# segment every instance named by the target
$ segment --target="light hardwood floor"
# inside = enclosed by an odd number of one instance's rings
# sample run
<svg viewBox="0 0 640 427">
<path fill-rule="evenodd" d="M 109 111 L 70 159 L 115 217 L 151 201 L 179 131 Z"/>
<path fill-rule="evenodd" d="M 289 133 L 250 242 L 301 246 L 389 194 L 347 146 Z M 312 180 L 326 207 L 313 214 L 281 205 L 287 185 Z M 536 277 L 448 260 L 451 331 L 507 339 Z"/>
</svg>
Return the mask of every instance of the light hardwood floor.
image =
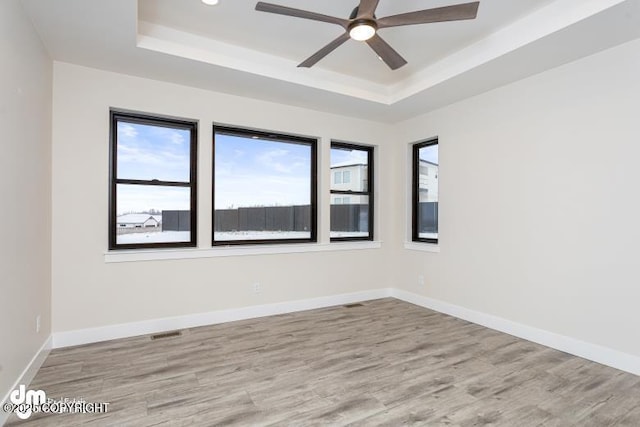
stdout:
<svg viewBox="0 0 640 427">
<path fill-rule="evenodd" d="M 640 426 L 640 377 L 610 368 L 391 298 L 366 302 L 353 308 L 337 307 L 184 330 L 181 337 L 152 340 L 147 336 L 53 350 L 30 387 L 44 390 L 49 397 L 83 398 L 90 402 L 111 402 L 107 415 L 34 415 L 26 422 L 11 418 L 9 426 L 100 426 L 277 425 L 297 426 L 312 425 L 398 426 L 402 425 L 449 426 Z"/>
</svg>

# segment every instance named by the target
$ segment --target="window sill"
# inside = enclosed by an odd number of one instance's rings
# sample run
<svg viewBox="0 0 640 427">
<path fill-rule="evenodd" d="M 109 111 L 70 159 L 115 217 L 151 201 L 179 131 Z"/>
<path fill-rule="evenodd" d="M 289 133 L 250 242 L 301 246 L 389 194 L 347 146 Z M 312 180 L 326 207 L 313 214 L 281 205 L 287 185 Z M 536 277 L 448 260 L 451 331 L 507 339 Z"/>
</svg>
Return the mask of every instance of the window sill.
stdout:
<svg viewBox="0 0 640 427">
<path fill-rule="evenodd" d="M 438 244 L 427 243 L 413 242 L 404 242 L 404 248 L 408 250 L 420 251 L 425 252 L 438 253 L 440 252 L 440 248 Z"/>
<path fill-rule="evenodd" d="M 342 242 L 324 243 L 265 245 L 235 246 L 230 246 L 207 248 L 188 248 L 155 250 L 151 249 L 145 250 L 131 250 L 109 251 L 104 253 L 104 263 L 113 263 L 145 261 L 192 259 L 238 256 L 267 255 L 316 252 L 379 249 L 382 241 L 367 241 L 365 242 Z"/>
</svg>

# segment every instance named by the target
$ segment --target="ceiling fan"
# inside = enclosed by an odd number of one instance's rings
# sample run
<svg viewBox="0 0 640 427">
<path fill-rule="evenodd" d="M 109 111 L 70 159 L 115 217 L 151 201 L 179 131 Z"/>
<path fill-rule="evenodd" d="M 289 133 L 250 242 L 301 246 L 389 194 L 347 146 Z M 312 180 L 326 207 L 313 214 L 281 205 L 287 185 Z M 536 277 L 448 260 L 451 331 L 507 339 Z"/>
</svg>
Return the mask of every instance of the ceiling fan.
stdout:
<svg viewBox="0 0 640 427">
<path fill-rule="evenodd" d="M 479 1 L 405 13 L 381 18 L 376 18 L 375 13 L 379 0 L 360 0 L 359 4 L 353 11 L 348 19 L 344 19 L 312 12 L 274 4 L 262 2 L 256 3 L 256 10 L 271 13 L 330 23 L 343 27 L 345 32 L 301 63 L 297 67 L 310 68 L 350 38 L 359 41 L 365 41 L 386 64 L 393 70 L 398 69 L 408 62 L 376 33 L 380 29 L 400 26 L 450 21 L 476 19 Z"/>
</svg>

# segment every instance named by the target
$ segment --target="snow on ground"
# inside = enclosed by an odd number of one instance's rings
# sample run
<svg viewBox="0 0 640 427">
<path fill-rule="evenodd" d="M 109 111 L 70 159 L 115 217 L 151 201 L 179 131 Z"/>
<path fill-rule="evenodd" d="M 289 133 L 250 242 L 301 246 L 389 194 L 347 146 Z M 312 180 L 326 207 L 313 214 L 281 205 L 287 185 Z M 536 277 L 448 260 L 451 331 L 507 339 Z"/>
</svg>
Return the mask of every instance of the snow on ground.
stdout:
<svg viewBox="0 0 640 427">
<path fill-rule="evenodd" d="M 422 238 L 433 239 L 437 239 L 438 237 L 438 233 L 419 233 L 419 237 Z"/>
<path fill-rule="evenodd" d="M 136 244 L 155 243 L 178 242 L 190 242 L 190 231 L 155 231 L 153 232 L 122 234 L 117 236 L 117 244 Z"/>
<path fill-rule="evenodd" d="M 310 238 L 310 232 L 278 231 L 237 231 L 235 232 L 215 232 L 214 237 L 216 241 L 226 241 L 249 240 L 286 239 L 306 239 Z"/>
<path fill-rule="evenodd" d="M 337 232 L 333 231 L 331 232 L 330 233 L 330 237 L 333 238 L 354 237 L 366 237 L 370 234 L 367 232 Z"/>
<path fill-rule="evenodd" d="M 304 239 L 310 238 L 310 232 L 303 232 L 261 231 L 239 231 L 235 232 L 215 232 L 215 241 L 260 240 Z M 124 234 L 117 235 L 117 244 L 136 244 L 155 243 L 178 242 L 190 242 L 190 232 L 166 231 L 149 231 L 151 232 Z M 330 232 L 331 238 L 344 237 L 365 237 L 369 234 L 366 232 Z M 421 232 L 420 237 L 424 237 Z"/>
</svg>

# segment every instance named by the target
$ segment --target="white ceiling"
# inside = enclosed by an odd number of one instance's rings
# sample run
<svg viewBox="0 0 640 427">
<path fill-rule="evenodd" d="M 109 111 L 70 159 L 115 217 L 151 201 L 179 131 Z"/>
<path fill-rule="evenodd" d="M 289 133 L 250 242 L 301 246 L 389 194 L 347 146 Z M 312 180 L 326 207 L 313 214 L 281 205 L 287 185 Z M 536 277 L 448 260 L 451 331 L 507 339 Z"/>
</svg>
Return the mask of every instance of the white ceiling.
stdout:
<svg viewBox="0 0 640 427">
<path fill-rule="evenodd" d="M 358 117 L 391 122 L 399 121 L 616 45 L 640 36 L 640 0 L 481 0 L 477 20 L 391 28 L 380 31 L 380 35 L 408 60 L 408 65 L 396 71 L 389 70 L 366 44 L 350 40 L 310 69 L 296 68 L 298 64 L 344 31 L 335 25 L 254 11 L 256 0 L 221 0 L 218 6 L 206 6 L 197 0 L 22 0 L 53 59 L 102 69 Z M 331 0 L 268 0 L 274 3 L 344 18 L 348 17 L 357 1 Z M 381 0 L 376 14 L 380 17 L 469 1 L 465 0 Z"/>
<path fill-rule="evenodd" d="M 139 0 L 139 20 L 165 26 L 288 59 L 299 63 L 344 32 L 341 27 L 330 24 L 254 11 L 256 1 L 222 0 L 217 7 L 204 7 L 200 1 L 187 1 L 178 3 L 174 0 Z M 483 0 L 476 20 L 409 26 L 381 30 L 379 34 L 408 60 L 408 65 L 396 71 L 389 70 L 377 57 L 365 43 L 350 40 L 319 63 L 318 67 L 381 84 L 399 83 L 417 71 L 436 62 L 440 59 L 481 39 L 521 17 L 552 2 L 554 0 Z M 321 2 L 297 0 L 268 0 L 274 3 L 347 19 L 358 0 L 325 0 Z M 377 16 L 382 17 L 412 11 L 466 2 L 472 0 L 381 0 L 376 12 Z"/>
</svg>

